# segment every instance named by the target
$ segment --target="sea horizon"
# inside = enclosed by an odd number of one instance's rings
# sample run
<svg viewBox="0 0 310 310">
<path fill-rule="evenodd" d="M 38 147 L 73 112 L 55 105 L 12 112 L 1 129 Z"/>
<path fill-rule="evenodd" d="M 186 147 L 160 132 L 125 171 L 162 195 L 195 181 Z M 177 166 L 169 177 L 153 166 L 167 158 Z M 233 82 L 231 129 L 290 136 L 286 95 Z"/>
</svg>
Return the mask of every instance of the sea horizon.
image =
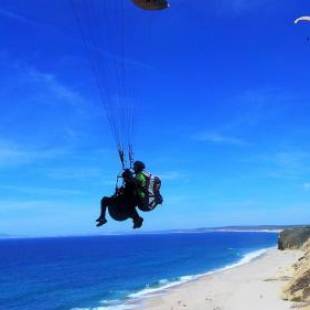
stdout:
<svg viewBox="0 0 310 310">
<path fill-rule="evenodd" d="M 187 234 L 196 233 L 219 232 L 258 232 L 278 233 L 285 229 L 291 229 L 301 227 L 306 227 L 306 224 L 298 224 L 294 225 L 245 225 L 227 226 L 209 227 L 187 228 L 182 229 L 180 228 L 161 230 L 132 231 L 115 231 L 95 233 L 73 234 L 49 235 L 20 235 L 0 234 L 0 239 L 23 239 L 30 238 L 28 239 L 55 238 L 93 237 L 107 236 L 122 235 L 131 235 L 174 234 L 184 233 Z"/>
</svg>

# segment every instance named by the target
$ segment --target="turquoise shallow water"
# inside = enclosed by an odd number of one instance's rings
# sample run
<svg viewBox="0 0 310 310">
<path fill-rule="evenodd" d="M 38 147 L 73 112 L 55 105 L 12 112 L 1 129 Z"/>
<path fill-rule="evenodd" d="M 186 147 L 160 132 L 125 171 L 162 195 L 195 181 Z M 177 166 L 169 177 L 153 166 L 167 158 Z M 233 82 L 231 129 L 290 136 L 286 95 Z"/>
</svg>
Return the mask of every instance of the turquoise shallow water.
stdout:
<svg viewBox="0 0 310 310">
<path fill-rule="evenodd" d="M 204 233 L 184 234 L 133 235 L 92 237 L 57 238 L 23 239 L 10 239 L 0 240 L 0 309 L 46 310 L 53 309 L 85 309 L 98 308 L 103 309 L 120 308 L 122 304 L 130 299 L 139 297 L 146 293 L 171 284 L 186 280 L 196 275 L 228 266 L 245 259 L 249 253 L 264 248 L 276 245 L 277 235 L 270 233 Z"/>
</svg>

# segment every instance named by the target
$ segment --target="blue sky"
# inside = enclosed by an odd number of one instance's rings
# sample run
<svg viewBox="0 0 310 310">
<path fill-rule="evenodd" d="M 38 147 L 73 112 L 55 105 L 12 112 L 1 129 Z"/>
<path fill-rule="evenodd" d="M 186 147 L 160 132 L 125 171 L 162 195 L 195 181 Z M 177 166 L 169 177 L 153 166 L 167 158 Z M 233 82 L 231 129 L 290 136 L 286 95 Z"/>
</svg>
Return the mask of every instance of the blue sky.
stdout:
<svg viewBox="0 0 310 310">
<path fill-rule="evenodd" d="M 309 1 L 244 0 L 196 1 L 171 0 L 171 9 L 150 16 L 130 5 L 126 6 L 126 62 L 130 67 L 127 84 L 132 91 L 131 97 L 136 113 L 134 146 L 136 157 L 145 161 L 149 169 L 162 177 L 165 206 L 149 214 L 143 214 L 145 220 L 144 231 L 161 229 L 250 224 L 307 224 L 310 218 L 310 95 L 309 82 L 310 24 L 293 25 L 294 18 L 310 13 Z M 130 231 L 132 223 L 116 223 L 112 220 L 100 231 L 93 226 L 101 196 L 112 193 L 116 175 L 120 169 L 112 137 L 107 124 L 103 107 L 99 100 L 95 83 L 68 1 L 31 1 L 2 0 L 0 6 L 0 109 L 0 232 L 16 235 L 40 235 L 94 234 L 99 232 Z M 118 53 L 112 48 L 106 51 L 105 61 L 109 63 Z"/>
</svg>

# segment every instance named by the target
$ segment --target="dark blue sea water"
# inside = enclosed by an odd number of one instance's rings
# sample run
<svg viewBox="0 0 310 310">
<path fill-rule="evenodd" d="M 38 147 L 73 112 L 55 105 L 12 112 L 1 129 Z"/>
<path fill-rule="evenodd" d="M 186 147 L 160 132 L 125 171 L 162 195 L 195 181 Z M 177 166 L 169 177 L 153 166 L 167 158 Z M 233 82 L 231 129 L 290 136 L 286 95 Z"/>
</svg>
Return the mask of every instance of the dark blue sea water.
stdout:
<svg viewBox="0 0 310 310">
<path fill-rule="evenodd" d="M 183 281 L 189 276 L 200 274 L 236 263 L 242 259 L 245 261 L 249 253 L 263 248 L 275 246 L 277 234 L 264 233 L 196 233 L 190 234 L 130 235 L 90 237 L 25 239 L 6 239 L 0 240 L 0 309 L 19 310 L 52 310 L 89 309 L 99 307 L 103 309 L 110 309 L 109 305 L 121 303 L 133 297 L 172 282 Z"/>
</svg>

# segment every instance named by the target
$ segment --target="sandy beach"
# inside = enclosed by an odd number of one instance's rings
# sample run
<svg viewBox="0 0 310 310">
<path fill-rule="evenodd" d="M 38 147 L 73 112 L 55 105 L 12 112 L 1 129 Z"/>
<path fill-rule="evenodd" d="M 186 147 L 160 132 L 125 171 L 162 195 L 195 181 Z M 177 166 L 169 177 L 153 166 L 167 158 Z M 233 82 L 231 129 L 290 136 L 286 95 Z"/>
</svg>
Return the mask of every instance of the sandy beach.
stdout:
<svg viewBox="0 0 310 310">
<path fill-rule="evenodd" d="M 157 310 L 175 310 L 179 309 L 210 310 L 281 310 L 291 309 L 292 303 L 282 300 L 281 297 L 282 288 L 289 279 L 292 273 L 291 265 L 295 263 L 302 254 L 302 251 L 279 251 L 275 249 L 270 249 L 263 255 L 246 264 L 231 269 L 220 271 L 163 291 L 161 293 L 146 299 L 139 305 L 139 309 Z"/>
</svg>

